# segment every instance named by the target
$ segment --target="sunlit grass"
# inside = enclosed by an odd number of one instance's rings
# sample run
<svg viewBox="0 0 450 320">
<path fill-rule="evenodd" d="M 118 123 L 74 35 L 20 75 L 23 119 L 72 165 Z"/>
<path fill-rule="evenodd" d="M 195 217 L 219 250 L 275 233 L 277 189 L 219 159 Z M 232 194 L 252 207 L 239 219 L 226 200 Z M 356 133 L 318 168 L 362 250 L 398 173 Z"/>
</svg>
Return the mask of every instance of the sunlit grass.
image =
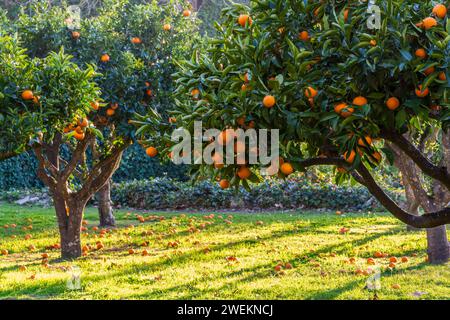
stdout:
<svg viewBox="0 0 450 320">
<path fill-rule="evenodd" d="M 339 217 L 333 213 L 270 213 L 262 214 L 232 213 L 232 218 L 225 213 L 210 212 L 206 214 L 178 213 L 117 212 L 119 228 L 100 239 L 100 231 L 92 231 L 98 222 L 95 209 L 89 209 L 86 214 L 88 232 L 83 237 L 83 244 L 90 244 L 94 249 L 97 241 L 102 241 L 104 248 L 100 250 L 93 249 L 85 256 L 73 262 L 58 261 L 59 251 L 45 248 L 59 242 L 53 209 L 30 208 L 2 205 L 0 209 L 0 226 L 16 224 L 15 228 L 0 228 L 0 250 L 7 249 L 10 255 L 0 257 L 0 298 L 52 299 L 373 299 L 373 293 L 365 289 L 368 276 L 356 274 L 356 270 L 381 269 L 381 288 L 377 294 L 379 299 L 450 299 L 450 265 L 432 266 L 426 263 L 426 241 L 424 232 L 407 233 L 403 225 L 386 214 L 347 214 Z M 398 263 L 395 269 L 388 268 L 388 258 L 376 259 L 377 266 L 369 266 L 366 262 L 377 250 L 399 258 L 407 255 L 409 262 Z M 77 266 L 82 270 L 80 290 L 68 290 L 67 283 L 73 272 L 68 267 Z M 141 223 L 134 217 L 136 213 L 146 217 L 153 215 L 163 216 L 166 220 Z M 273 269 L 279 262 L 292 264 L 292 269 L 282 268 L 279 273 Z M 41 254 L 49 253 L 49 266 L 42 265 Z M 202 232 L 189 232 L 190 224 L 199 230 L 206 223 Z M 345 234 L 338 232 L 343 226 L 351 230 Z M 173 249 L 168 243 L 177 241 L 180 245 Z M 148 250 L 150 256 L 141 256 L 144 249 Z M 211 213 L 215 214 L 214 219 L 204 219 Z M 137 252 L 133 256 L 127 252 L 132 248 Z M 26 234 L 32 234 L 32 239 L 24 240 Z M 34 245 L 37 250 L 30 252 L 29 245 Z M 144 235 L 143 231 L 154 231 L 151 235 Z M 347 262 L 352 256 L 357 260 L 353 263 Z M 400 285 L 400 289 L 391 288 L 395 284 Z M 21 229 L 31 225 L 33 230 Z M 20 270 L 20 266 L 26 266 L 26 271 Z M 147 241 L 149 246 L 140 246 Z"/>
</svg>

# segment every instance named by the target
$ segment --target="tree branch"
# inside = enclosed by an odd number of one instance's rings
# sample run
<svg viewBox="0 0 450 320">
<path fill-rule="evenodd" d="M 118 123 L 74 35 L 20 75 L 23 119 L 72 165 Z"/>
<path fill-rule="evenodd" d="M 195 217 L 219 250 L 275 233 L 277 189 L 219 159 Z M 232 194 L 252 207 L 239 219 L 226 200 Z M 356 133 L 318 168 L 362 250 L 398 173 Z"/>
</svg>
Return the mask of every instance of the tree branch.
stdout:
<svg viewBox="0 0 450 320">
<path fill-rule="evenodd" d="M 108 157 L 100 161 L 95 165 L 80 191 L 76 194 L 82 199 L 89 198 L 99 190 L 107 181 L 117 169 L 120 163 L 124 151 L 130 144 L 129 140 L 120 146 L 115 148 Z"/>
<path fill-rule="evenodd" d="M 440 211 L 429 213 L 419 216 L 412 215 L 400 208 L 383 190 L 376 182 L 366 167 L 362 163 L 357 170 L 363 180 L 364 184 L 372 195 L 390 212 L 398 219 L 411 226 L 418 228 L 432 228 L 448 224 L 450 223 L 450 208 L 446 208 Z M 345 167 L 349 165 L 342 159 L 338 158 L 311 158 L 298 162 L 305 168 L 318 165 L 335 165 Z"/>
<path fill-rule="evenodd" d="M 46 162 L 48 162 L 43 155 L 42 148 L 41 146 L 35 146 L 34 149 L 35 154 L 38 160 L 38 165 L 37 174 L 43 183 L 49 187 L 52 192 L 56 187 L 57 183 L 57 182 L 55 178 L 51 176 L 49 176 L 46 172 Z"/>
<path fill-rule="evenodd" d="M 89 133 L 87 133 L 85 139 L 81 140 L 83 141 L 78 142 L 77 146 L 73 152 L 72 151 L 72 156 L 70 160 L 67 165 L 62 172 L 60 176 L 60 181 L 64 182 L 67 181 L 70 176 L 77 166 L 80 161 L 82 160 L 87 149 L 91 142 L 91 140 L 95 139 L 95 137 Z"/>
<path fill-rule="evenodd" d="M 0 161 L 6 160 L 7 159 L 12 158 L 18 155 L 18 153 L 14 152 L 0 152 Z"/>
<path fill-rule="evenodd" d="M 413 144 L 400 134 L 390 131 L 382 131 L 380 136 L 396 145 L 400 149 L 410 158 L 414 161 L 419 168 L 427 175 L 436 180 L 441 182 L 449 191 L 450 189 L 450 174 L 446 167 L 440 167 L 435 165 L 418 150 Z"/>
<path fill-rule="evenodd" d="M 361 175 L 366 183 L 366 186 L 372 195 L 374 195 L 381 204 L 398 219 L 411 226 L 418 228 L 432 228 L 444 225 L 450 223 L 450 208 L 446 208 L 440 211 L 425 214 L 421 216 L 412 215 L 400 208 L 382 189 L 376 182 L 366 167 L 362 163 L 357 170 Z"/>
</svg>

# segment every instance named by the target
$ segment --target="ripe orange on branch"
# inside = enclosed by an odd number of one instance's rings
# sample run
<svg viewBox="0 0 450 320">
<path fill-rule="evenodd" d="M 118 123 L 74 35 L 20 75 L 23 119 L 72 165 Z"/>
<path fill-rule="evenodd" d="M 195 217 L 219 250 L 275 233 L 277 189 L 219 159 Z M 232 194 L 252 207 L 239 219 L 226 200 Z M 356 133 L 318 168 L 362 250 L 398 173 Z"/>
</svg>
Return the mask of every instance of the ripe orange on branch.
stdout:
<svg viewBox="0 0 450 320">
<path fill-rule="evenodd" d="M 443 4 L 438 4 L 433 8 L 432 12 L 435 16 L 441 19 L 444 19 L 447 15 L 447 7 Z"/>
<path fill-rule="evenodd" d="M 349 163 L 353 163 L 355 159 L 356 155 L 356 152 L 353 150 L 351 150 L 350 153 L 346 152 L 344 153 L 344 157 L 345 161 Z"/>
<path fill-rule="evenodd" d="M 437 26 L 438 25 L 437 20 L 431 17 L 428 17 L 424 19 L 423 18 L 422 25 L 425 30 L 428 30 L 432 28 Z"/>
<path fill-rule="evenodd" d="M 422 90 L 423 86 L 421 85 L 419 85 L 417 89 L 416 88 L 415 92 L 418 97 L 423 98 L 429 95 L 430 91 L 429 88 L 423 89 Z"/>
<path fill-rule="evenodd" d="M 307 87 L 309 88 L 305 89 L 305 93 L 304 93 L 307 98 L 315 98 L 317 96 L 318 92 L 317 90 L 312 87 Z"/>
<path fill-rule="evenodd" d="M 308 32 L 307 31 L 303 31 L 299 33 L 299 39 L 303 41 L 309 41 L 310 37 Z"/>
<path fill-rule="evenodd" d="M 251 175 L 251 171 L 246 166 L 241 166 L 237 172 L 238 177 L 243 180 L 244 180 L 248 179 Z"/>
<path fill-rule="evenodd" d="M 222 179 L 219 183 L 220 187 L 223 189 L 228 189 L 230 186 L 230 182 L 228 180 L 224 179 Z"/>
<path fill-rule="evenodd" d="M 417 57 L 421 59 L 423 59 L 427 57 L 427 54 L 425 50 L 426 49 L 420 48 L 415 51 L 416 58 Z"/>
<path fill-rule="evenodd" d="M 154 156 L 155 158 L 158 153 L 157 149 L 154 147 L 150 147 L 146 149 L 146 153 L 148 156 L 153 158 Z"/>
<path fill-rule="evenodd" d="M 397 109 L 400 105 L 400 101 L 395 97 L 391 97 L 386 101 L 386 105 L 388 108 L 388 109 L 392 110 L 392 111 Z"/>
<path fill-rule="evenodd" d="M 263 102 L 263 106 L 267 108 L 271 108 L 276 104 L 276 100 L 274 96 L 268 95 L 264 97 Z"/>
<path fill-rule="evenodd" d="M 191 11 L 187 9 L 186 8 L 183 12 L 183 16 L 185 17 L 189 17 L 191 15 Z"/>
<path fill-rule="evenodd" d="M 345 103 L 340 103 L 335 106 L 334 111 L 341 116 L 345 118 L 346 118 L 350 117 L 353 113 L 354 112 L 354 108 L 350 107 Z"/>
<path fill-rule="evenodd" d="M 287 176 L 288 176 L 294 172 L 294 170 L 293 166 L 289 163 L 288 164 L 287 162 L 282 164 L 280 169 L 283 174 Z"/>
<path fill-rule="evenodd" d="M 368 104 L 368 100 L 364 97 L 363 96 L 359 96 L 355 98 L 354 97 L 353 104 L 354 105 L 359 106 L 363 106 L 367 104 Z"/>
<path fill-rule="evenodd" d="M 252 18 L 249 15 L 245 14 L 241 14 L 238 19 L 238 23 L 243 27 L 245 27 L 248 22 L 249 27 L 250 26 L 251 26 L 253 22 Z"/>
<path fill-rule="evenodd" d="M 101 57 L 101 62 L 105 63 L 110 61 L 110 56 L 107 54 L 103 54 Z"/>
<path fill-rule="evenodd" d="M 30 90 L 27 90 L 23 91 L 21 95 L 22 97 L 22 99 L 27 100 L 33 100 L 34 96 L 33 92 Z"/>
</svg>

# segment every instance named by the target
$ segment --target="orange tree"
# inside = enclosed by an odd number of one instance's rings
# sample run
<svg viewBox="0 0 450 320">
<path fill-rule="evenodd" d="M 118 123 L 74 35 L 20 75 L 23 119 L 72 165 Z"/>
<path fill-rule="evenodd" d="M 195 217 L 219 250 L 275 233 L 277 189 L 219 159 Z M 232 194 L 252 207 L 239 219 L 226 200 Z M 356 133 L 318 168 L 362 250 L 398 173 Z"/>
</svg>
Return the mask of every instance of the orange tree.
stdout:
<svg viewBox="0 0 450 320">
<path fill-rule="evenodd" d="M 449 121 L 448 80 L 450 25 L 447 21 L 447 4 L 434 6 L 435 1 L 376 1 L 381 15 L 374 20 L 367 12 L 368 4 L 363 2 L 335 1 L 265 0 L 251 2 L 251 8 L 241 5 L 236 5 L 223 11 L 223 24 L 218 27 L 216 38 L 211 40 L 207 52 L 200 52 L 184 63 L 176 76 L 178 103 L 172 114 L 178 120 L 172 127 L 184 127 L 192 132 L 193 122 L 202 120 L 204 129 L 213 128 L 223 130 L 230 128 L 280 129 L 280 150 L 282 157 L 281 176 L 290 175 L 294 170 L 303 171 L 312 166 L 332 165 L 336 167 L 337 182 L 353 179 L 362 184 L 398 219 L 412 226 L 426 228 L 442 226 L 450 222 L 450 208 L 446 207 L 418 216 L 405 211 L 389 197 L 372 176 L 371 171 L 383 161 L 393 162 L 393 154 L 384 142 L 395 144 L 428 177 L 437 181 L 444 190 L 450 190 L 450 173 L 443 164 L 446 154 L 436 148 L 431 161 L 404 134 L 415 132 L 420 136 L 431 126 L 443 129 L 442 135 L 446 137 Z M 198 165 L 193 168 L 195 176 L 209 176 L 219 180 L 222 188 L 259 181 L 259 166 L 219 165 Z M 159 122 L 161 126 L 166 121 L 152 115 L 141 118 L 142 133 L 147 145 L 153 145 L 165 154 L 171 152 L 170 131 L 159 132 L 151 129 Z M 448 246 L 440 258 L 448 260 Z M 221 139 L 228 134 L 224 130 Z M 234 143 L 231 137 L 226 143 Z"/>
<path fill-rule="evenodd" d="M 59 119 L 64 122 L 64 126 L 54 126 L 55 134 L 45 137 L 34 149 L 39 163 L 38 176 L 49 189 L 53 198 L 60 228 L 62 254 L 63 258 L 75 258 L 82 255 L 80 237 L 83 212 L 87 202 L 107 183 L 119 165 L 124 151 L 135 139 L 135 128 L 130 122 L 134 114 L 147 112 L 150 105 L 160 111 L 172 102 L 168 94 L 170 87 L 170 75 L 173 70 L 173 57 L 184 53 L 191 42 L 196 40 L 195 33 L 196 20 L 182 14 L 187 3 L 179 1 L 170 1 L 162 7 L 155 1 L 142 5 L 140 1 L 110 0 L 104 2 L 97 16 L 83 19 L 77 29 L 69 28 L 71 19 L 65 6 L 50 7 L 46 1 L 35 1 L 15 19 L 3 23 L 2 33 L 17 34 L 26 47 L 29 55 L 33 57 L 47 57 L 50 52 L 58 50 L 62 47 L 73 56 L 72 62 L 80 66 L 93 65 L 99 74 L 95 81 L 101 91 L 101 97 L 89 100 L 90 115 L 68 115 Z M 40 95 L 38 87 L 32 85 L 33 96 Z M 70 157 L 63 156 L 62 149 L 69 150 Z M 95 128 L 96 134 L 89 128 Z M 45 125 L 52 125 L 48 120 Z"/>
<path fill-rule="evenodd" d="M 99 90 L 94 80 L 97 75 L 93 68 L 88 66 L 83 70 L 71 61 L 72 57 L 67 55 L 62 51 L 58 53 L 52 53 L 42 59 L 30 59 L 11 37 L 1 37 L 0 62 L 1 60 L 0 93 L 1 102 L 0 117 L 2 123 L 0 130 L 2 152 L 20 152 L 26 148 L 33 148 L 39 160 L 38 174 L 45 183 L 50 187 L 55 204 L 62 241 L 63 253 L 72 252 L 78 238 L 75 229 L 81 222 L 80 217 L 82 210 L 79 204 L 80 192 L 72 192 L 68 190 L 66 176 L 70 175 L 75 161 L 73 157 L 67 165 L 60 166 L 58 159 L 57 149 L 63 144 L 74 144 L 70 135 L 64 136 L 61 133 L 69 120 L 76 119 L 83 119 L 91 110 L 91 102 L 99 99 Z M 76 146 L 76 150 L 80 150 L 86 147 L 87 143 L 100 133 L 91 123 L 84 128 L 87 138 Z"/>
</svg>

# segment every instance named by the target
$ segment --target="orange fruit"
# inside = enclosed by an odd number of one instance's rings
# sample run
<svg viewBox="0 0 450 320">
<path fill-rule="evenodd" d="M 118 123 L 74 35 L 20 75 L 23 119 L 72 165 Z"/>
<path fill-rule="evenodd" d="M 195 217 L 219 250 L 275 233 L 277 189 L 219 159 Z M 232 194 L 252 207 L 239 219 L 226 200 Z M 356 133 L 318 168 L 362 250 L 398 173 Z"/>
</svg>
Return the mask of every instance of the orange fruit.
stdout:
<svg viewBox="0 0 450 320">
<path fill-rule="evenodd" d="M 377 41 L 375 40 L 370 40 L 370 45 L 372 46 L 376 46 L 377 45 Z"/>
<path fill-rule="evenodd" d="M 177 122 L 177 118 L 175 117 L 170 117 L 168 121 L 169 121 L 169 123 L 173 124 Z"/>
<path fill-rule="evenodd" d="M 111 117 L 112 116 L 115 114 L 115 110 L 110 108 L 106 111 L 107 116 Z"/>
<path fill-rule="evenodd" d="M 365 147 L 369 145 L 369 147 L 372 143 L 372 141 L 371 137 L 367 136 L 363 138 L 360 138 L 358 141 L 358 145 L 362 147 Z"/>
<path fill-rule="evenodd" d="M 72 38 L 75 39 L 75 40 L 80 38 L 80 32 L 74 31 L 72 33 Z"/>
<path fill-rule="evenodd" d="M 353 150 L 352 149 L 350 153 L 346 152 L 344 153 L 344 157 L 345 161 L 349 163 L 353 163 L 355 159 L 356 155 L 355 151 Z"/>
<path fill-rule="evenodd" d="M 50 256 L 46 253 L 44 253 L 41 255 L 42 259 L 48 259 L 49 257 Z"/>
<path fill-rule="evenodd" d="M 91 102 L 90 104 L 93 110 L 97 110 L 95 111 L 99 110 L 100 106 L 98 102 L 94 101 L 95 102 Z"/>
<path fill-rule="evenodd" d="M 309 88 L 305 89 L 305 92 L 304 93 L 307 98 L 315 98 L 317 96 L 318 92 L 317 90 L 312 87 L 308 87 Z"/>
<path fill-rule="evenodd" d="M 22 265 L 22 266 L 19 267 L 19 270 L 22 271 L 26 271 L 27 269 L 27 267 Z"/>
<path fill-rule="evenodd" d="M 245 124 L 245 120 L 247 119 L 243 116 L 238 118 L 237 118 L 236 122 L 239 126 L 243 127 Z"/>
<path fill-rule="evenodd" d="M 425 50 L 426 49 L 420 48 L 415 51 L 416 58 L 417 57 L 421 59 L 423 59 L 427 57 L 427 54 Z"/>
<path fill-rule="evenodd" d="M 434 67 L 431 67 L 427 68 L 425 71 L 424 69 L 424 74 L 427 76 L 435 72 L 435 68 Z"/>
<path fill-rule="evenodd" d="M 34 96 L 33 92 L 30 90 L 27 90 L 23 91 L 21 95 L 22 97 L 22 99 L 27 100 L 33 100 Z"/>
<path fill-rule="evenodd" d="M 310 37 L 308 31 L 303 31 L 299 33 L 299 39 L 303 41 L 309 41 Z"/>
<path fill-rule="evenodd" d="M 185 17 L 189 17 L 191 15 L 191 11 L 187 9 L 186 8 L 183 12 L 183 16 Z"/>
<path fill-rule="evenodd" d="M 149 254 L 148 250 L 144 249 L 142 253 L 142 256 L 148 256 Z"/>
<path fill-rule="evenodd" d="M 429 95 L 430 91 L 429 88 L 427 88 L 423 90 L 422 91 L 423 86 L 421 85 L 419 85 L 417 89 L 415 91 L 416 95 L 421 98 L 423 98 Z"/>
<path fill-rule="evenodd" d="M 111 103 L 111 107 L 110 108 L 114 110 L 117 110 L 119 108 L 119 104 L 117 103 Z"/>
<path fill-rule="evenodd" d="M 171 25 L 169 24 L 164 24 L 163 26 L 163 30 L 166 31 L 170 31 L 171 29 Z"/>
<path fill-rule="evenodd" d="M 191 95 L 195 98 L 197 98 L 200 94 L 200 90 L 198 89 L 194 89 L 191 91 Z"/>
<path fill-rule="evenodd" d="M 294 170 L 293 166 L 289 163 L 286 162 L 282 164 L 280 169 L 283 174 L 287 176 L 293 173 L 294 171 Z"/>
<path fill-rule="evenodd" d="M 447 7 L 445 5 L 441 4 L 437 4 L 433 9 L 432 12 L 434 15 L 441 19 L 444 19 L 447 15 Z"/>
<path fill-rule="evenodd" d="M 82 127 L 78 126 L 75 128 L 76 133 L 82 134 L 83 132 L 84 134 L 84 129 Z"/>
<path fill-rule="evenodd" d="M 132 39 L 131 37 L 131 42 L 134 44 L 141 44 L 142 42 L 142 40 L 138 37 L 133 37 Z"/>
<path fill-rule="evenodd" d="M 344 14 L 344 21 L 347 22 L 348 20 L 349 13 L 349 9 L 345 9 Z"/>
<path fill-rule="evenodd" d="M 78 133 L 80 132 L 75 132 L 74 134 L 74 138 L 79 141 L 80 141 L 84 140 L 85 137 L 85 133 L 84 132 Z"/>
<path fill-rule="evenodd" d="M 382 252 L 377 251 L 376 253 L 375 251 L 374 257 L 377 258 L 383 258 L 383 256 L 384 256 Z"/>
<path fill-rule="evenodd" d="M 401 262 L 405 263 L 409 261 L 410 260 L 406 257 L 402 257 L 401 260 Z"/>
<path fill-rule="evenodd" d="M 83 128 L 87 127 L 89 124 L 89 122 L 87 118 L 83 118 L 78 121 L 78 125 Z"/>
<path fill-rule="evenodd" d="M 253 21 L 252 22 L 252 18 L 249 15 L 245 14 L 241 14 L 238 19 L 238 23 L 243 27 L 245 27 L 247 24 L 247 22 L 249 26 L 251 26 Z"/>
<path fill-rule="evenodd" d="M 390 263 L 397 263 L 398 261 L 398 259 L 397 258 L 393 256 L 394 257 L 390 257 L 389 259 Z"/>
<path fill-rule="evenodd" d="M 380 163 L 382 159 L 382 155 L 378 152 L 376 152 L 372 154 L 372 157 L 376 159 L 377 163 Z"/>
<path fill-rule="evenodd" d="M 444 72 L 440 72 L 438 76 L 439 80 L 444 81 L 448 80 L 447 79 L 446 77 L 446 73 Z"/>
<path fill-rule="evenodd" d="M 345 118 L 349 117 L 353 114 L 354 110 L 354 108 L 350 107 L 345 103 L 340 103 L 335 106 L 334 111 L 341 116 Z"/>
<path fill-rule="evenodd" d="M 251 171 L 245 166 L 243 166 L 238 169 L 237 174 L 240 179 L 244 180 L 248 179 L 251 175 Z"/>
<path fill-rule="evenodd" d="M 157 149 L 154 147 L 150 147 L 146 149 L 146 153 L 148 156 L 153 158 L 154 156 L 155 158 L 158 153 Z"/>
<path fill-rule="evenodd" d="M 1 255 L 5 255 L 5 256 L 9 254 L 8 250 L 4 249 L 2 251 L 1 249 L 1 253 L 0 251 Z"/>
<path fill-rule="evenodd" d="M 353 103 L 353 105 L 359 106 L 363 106 L 367 104 L 368 102 L 368 101 L 365 97 L 361 96 L 357 96 L 359 97 L 354 98 Z"/>
<path fill-rule="evenodd" d="M 423 19 L 422 23 L 423 29 L 424 27 L 427 31 L 428 30 L 438 25 L 437 20 L 431 17 L 426 17 L 428 18 Z"/>
<path fill-rule="evenodd" d="M 399 284 L 394 284 L 393 283 L 392 288 L 397 290 L 401 288 Z"/>
<path fill-rule="evenodd" d="M 230 182 L 228 180 L 224 179 L 223 179 L 221 180 L 220 180 L 219 184 L 222 189 L 228 189 L 230 186 Z"/>
<path fill-rule="evenodd" d="M 109 62 L 110 60 L 110 56 L 107 54 L 103 54 L 101 57 L 101 61 L 104 63 Z"/>
<path fill-rule="evenodd" d="M 386 105 L 388 108 L 388 109 L 392 110 L 392 111 L 397 109 L 400 105 L 400 101 L 395 97 L 391 97 L 386 101 Z"/>
<path fill-rule="evenodd" d="M 371 265 L 375 265 L 375 262 L 373 258 L 369 258 L 368 260 L 367 258 L 367 264 Z"/>
<path fill-rule="evenodd" d="M 271 108 L 276 104 L 276 100 L 274 96 L 268 95 L 264 97 L 263 102 L 263 106 L 267 108 Z"/>
<path fill-rule="evenodd" d="M 135 254 L 135 250 L 133 249 L 129 249 L 128 253 L 131 255 Z"/>
</svg>

